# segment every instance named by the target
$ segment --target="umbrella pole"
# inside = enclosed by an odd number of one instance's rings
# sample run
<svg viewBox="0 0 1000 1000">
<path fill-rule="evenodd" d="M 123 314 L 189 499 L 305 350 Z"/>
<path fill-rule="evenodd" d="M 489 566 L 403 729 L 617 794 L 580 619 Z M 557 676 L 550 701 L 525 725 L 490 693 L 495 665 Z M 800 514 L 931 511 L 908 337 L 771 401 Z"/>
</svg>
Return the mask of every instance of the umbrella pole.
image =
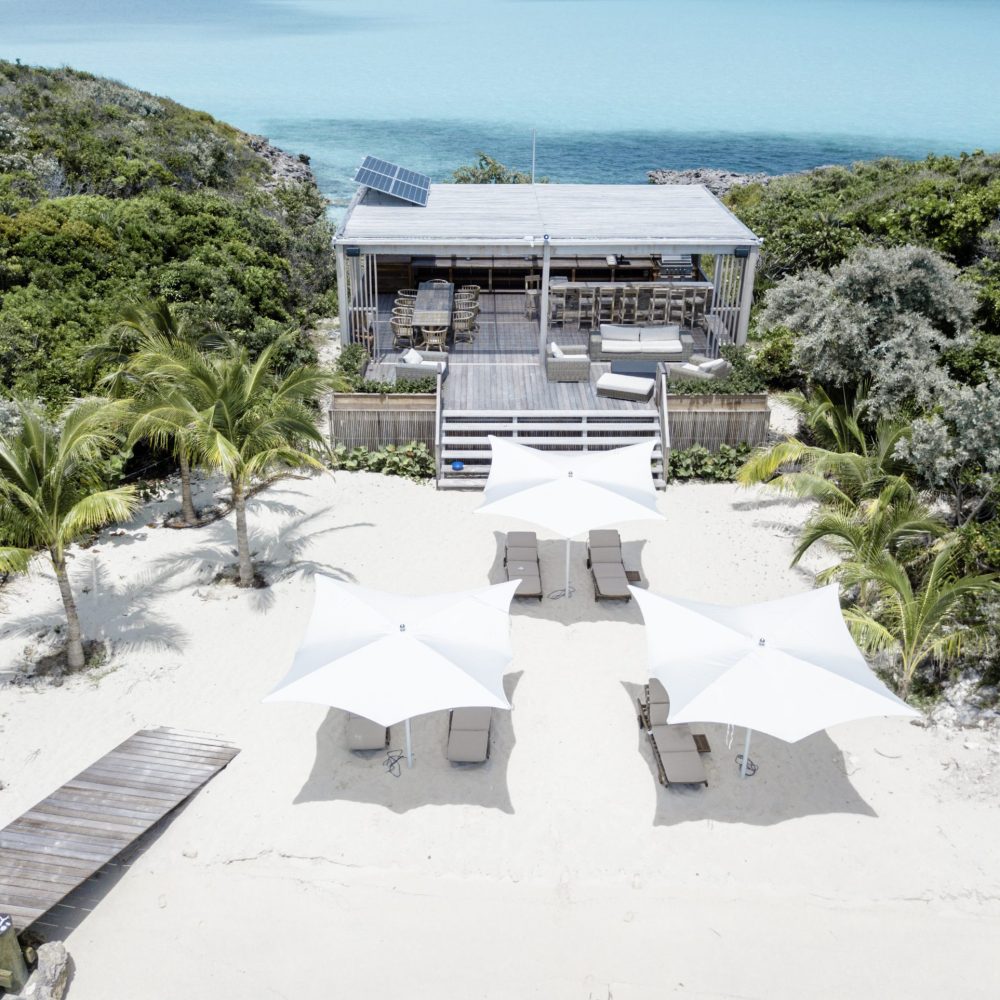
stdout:
<svg viewBox="0 0 1000 1000">
<path fill-rule="evenodd" d="M 411 732 L 410 727 L 410 720 L 408 717 L 405 721 L 406 754 L 408 767 L 412 768 L 413 764 L 412 757 Z"/>
<path fill-rule="evenodd" d="M 747 773 L 747 769 L 749 758 L 749 754 L 752 729 L 747 728 L 746 732 L 742 763 L 741 768 L 741 777 L 745 777 Z"/>
<path fill-rule="evenodd" d="M 566 540 L 565 559 L 565 596 L 568 600 L 571 596 L 570 585 L 570 567 L 571 541 L 568 537 Z"/>
</svg>

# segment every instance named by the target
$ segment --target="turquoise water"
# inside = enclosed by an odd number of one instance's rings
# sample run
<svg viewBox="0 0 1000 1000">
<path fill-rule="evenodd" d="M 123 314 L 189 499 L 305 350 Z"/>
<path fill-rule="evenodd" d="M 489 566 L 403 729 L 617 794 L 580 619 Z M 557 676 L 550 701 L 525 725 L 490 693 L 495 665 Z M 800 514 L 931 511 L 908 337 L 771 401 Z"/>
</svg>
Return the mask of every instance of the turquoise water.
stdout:
<svg viewBox="0 0 1000 1000">
<path fill-rule="evenodd" d="M 323 190 L 339 201 L 350 194 L 352 170 L 367 151 L 443 178 L 482 148 L 523 169 L 530 168 L 531 130 L 537 130 L 537 171 L 559 181 L 643 182 L 648 168 L 706 166 L 777 172 L 886 154 L 912 156 L 977 148 L 1000 149 L 1000 58 L 1000 4 L 991 0 L 591 0 L 437 0 L 431 4 L 393 0 L 0 0 L 0 57 L 47 65 L 71 65 L 167 95 L 311 156 Z"/>
</svg>

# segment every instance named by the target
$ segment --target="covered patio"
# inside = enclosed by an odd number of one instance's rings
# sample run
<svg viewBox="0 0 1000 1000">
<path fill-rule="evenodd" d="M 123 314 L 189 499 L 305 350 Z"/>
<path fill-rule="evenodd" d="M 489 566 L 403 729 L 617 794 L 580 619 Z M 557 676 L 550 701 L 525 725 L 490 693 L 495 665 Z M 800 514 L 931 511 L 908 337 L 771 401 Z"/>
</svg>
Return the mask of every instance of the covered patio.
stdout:
<svg viewBox="0 0 1000 1000">
<path fill-rule="evenodd" d="M 478 286 L 480 307 L 474 338 L 448 344 L 449 363 L 484 365 L 483 374 L 502 365 L 534 366 L 544 372 L 544 358 L 550 344 L 586 346 L 602 324 L 679 326 L 698 352 L 714 357 L 722 345 L 745 342 L 759 240 L 703 187 L 636 185 L 469 185 L 431 184 L 426 205 L 413 205 L 362 186 L 349 207 L 335 239 L 340 295 L 342 341 L 365 343 L 376 365 L 392 365 L 397 347 L 389 321 L 396 293 L 433 279 Z"/>
</svg>

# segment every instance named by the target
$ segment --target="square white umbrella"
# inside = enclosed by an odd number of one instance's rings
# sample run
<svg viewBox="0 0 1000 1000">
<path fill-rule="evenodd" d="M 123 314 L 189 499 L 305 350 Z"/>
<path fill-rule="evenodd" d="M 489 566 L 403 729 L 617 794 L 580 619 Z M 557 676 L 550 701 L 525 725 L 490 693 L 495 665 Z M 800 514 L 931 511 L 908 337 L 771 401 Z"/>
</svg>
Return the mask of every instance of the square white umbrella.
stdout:
<svg viewBox="0 0 1000 1000">
<path fill-rule="evenodd" d="M 406 720 L 407 760 L 412 765 L 409 720 L 415 715 L 459 707 L 511 708 L 503 690 L 503 675 L 512 658 L 509 606 L 519 580 L 465 592 L 423 596 L 406 596 L 375 590 L 316 575 L 313 613 L 289 671 L 264 701 L 299 701 L 338 707 L 387 726 Z"/>
<path fill-rule="evenodd" d="M 655 443 L 651 441 L 605 451 L 585 452 L 544 451 L 491 436 L 491 466 L 484 492 L 484 502 L 475 512 L 506 516 L 536 524 L 566 538 L 566 597 L 570 595 L 570 539 L 583 532 L 611 524 L 663 517 L 657 508 L 657 496 L 651 469 L 652 455 Z"/>
<path fill-rule="evenodd" d="M 833 585 L 779 599 L 731 607 L 663 597 L 631 587 L 645 621 L 650 674 L 660 679 L 669 694 L 669 722 L 717 722 L 747 728 L 741 772 L 746 773 L 751 732 L 756 729 L 791 743 L 844 721 L 876 716 L 916 716 L 920 714 L 891 692 L 871 670 L 852 638 L 841 613 L 838 587 Z"/>
</svg>

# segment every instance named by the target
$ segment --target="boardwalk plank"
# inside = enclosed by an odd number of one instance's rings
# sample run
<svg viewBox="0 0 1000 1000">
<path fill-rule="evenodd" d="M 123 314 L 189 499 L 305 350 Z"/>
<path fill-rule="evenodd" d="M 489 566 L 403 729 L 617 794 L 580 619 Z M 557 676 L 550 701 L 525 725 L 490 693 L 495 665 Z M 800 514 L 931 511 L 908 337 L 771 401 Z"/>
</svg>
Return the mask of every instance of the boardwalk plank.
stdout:
<svg viewBox="0 0 1000 1000">
<path fill-rule="evenodd" d="M 41 919 L 70 892 L 108 863 L 222 769 L 239 751 L 234 747 L 207 735 L 161 727 L 136 733 L 0 831 L 0 909 L 10 913 L 19 931 Z"/>
</svg>

